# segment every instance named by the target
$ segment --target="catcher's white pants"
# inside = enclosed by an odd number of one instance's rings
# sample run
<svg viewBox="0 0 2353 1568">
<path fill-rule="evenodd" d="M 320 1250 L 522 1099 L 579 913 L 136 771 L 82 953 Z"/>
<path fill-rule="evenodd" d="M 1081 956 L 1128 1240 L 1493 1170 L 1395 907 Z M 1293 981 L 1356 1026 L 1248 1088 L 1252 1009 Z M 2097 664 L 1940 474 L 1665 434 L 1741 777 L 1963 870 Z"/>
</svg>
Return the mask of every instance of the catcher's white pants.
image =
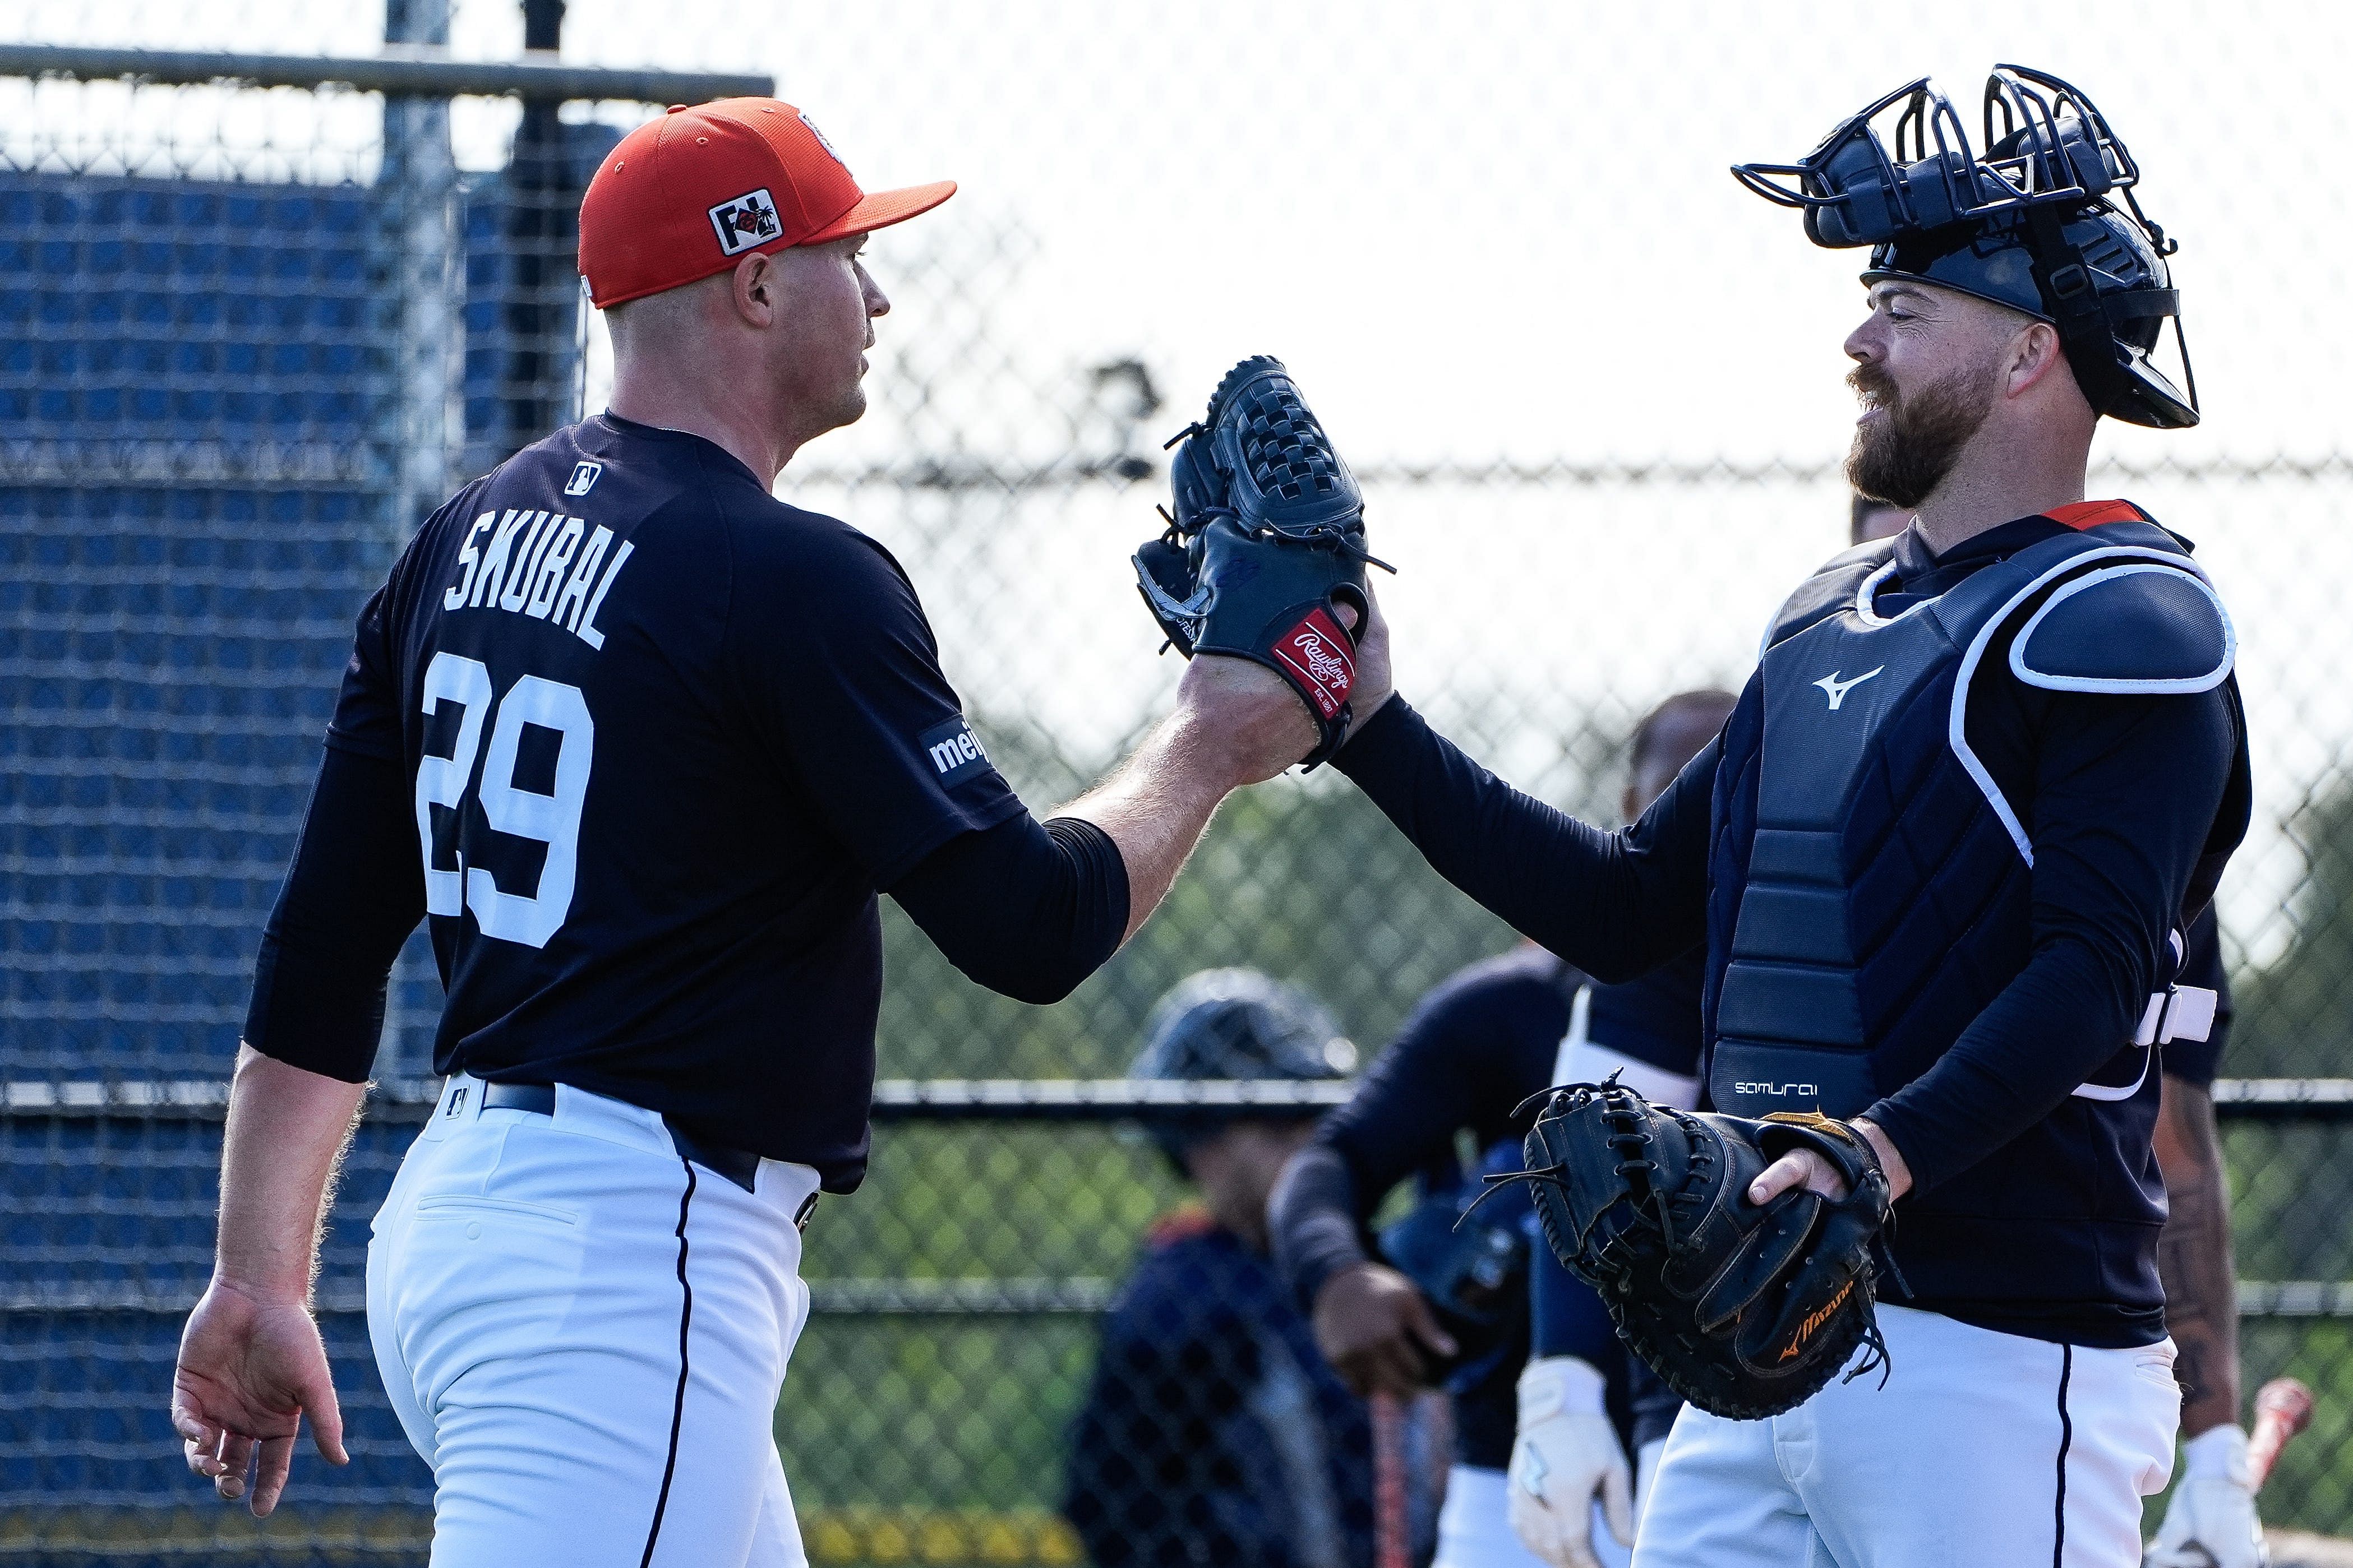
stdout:
<svg viewBox="0 0 2353 1568">
<path fill-rule="evenodd" d="M 752 1193 L 678 1155 L 658 1114 L 560 1085 L 554 1115 L 480 1108 L 480 1085 L 458 1076 L 411 1149 L 375 1223 L 368 1268 L 368 1321 L 376 1358 L 396 1414 L 436 1476 L 435 1568 L 800 1568 L 806 1562 L 771 1425 L 788 1357 L 808 1315 L 796 1217 L 818 1184 L 807 1166 L 764 1161 Z"/>
<path fill-rule="evenodd" d="M 1796 1410 L 1764 1421 L 1731 1421 L 1686 1406 L 1672 1429 L 1640 1521 L 1635 1568 L 2137 1568 L 2143 1498 L 2162 1489 L 2172 1466 L 2179 1405 L 2171 1341 L 2129 1351 L 2071 1347 L 1972 1327 L 1935 1313 L 1882 1306 L 1878 1313 L 1894 1363 L 1883 1390 L 1875 1371 L 1851 1383 L 1835 1380 Z"/>
</svg>

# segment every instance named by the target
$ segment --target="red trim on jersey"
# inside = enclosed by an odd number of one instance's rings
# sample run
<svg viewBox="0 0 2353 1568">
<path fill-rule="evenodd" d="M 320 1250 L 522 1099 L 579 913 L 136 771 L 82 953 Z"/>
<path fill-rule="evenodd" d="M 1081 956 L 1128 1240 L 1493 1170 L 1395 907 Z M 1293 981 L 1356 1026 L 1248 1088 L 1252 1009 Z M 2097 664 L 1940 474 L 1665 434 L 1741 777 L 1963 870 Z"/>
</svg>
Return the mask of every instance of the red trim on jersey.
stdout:
<svg viewBox="0 0 2353 1568">
<path fill-rule="evenodd" d="M 2078 501 L 2050 510 L 2044 515 L 2068 527 L 2080 530 L 2114 522 L 2148 520 L 2131 503 L 2119 500 Z"/>
<path fill-rule="evenodd" d="M 1187 1203 L 1162 1216 L 1152 1225 L 1148 1233 L 1148 1246 L 1161 1247 L 1210 1234 L 1220 1228 L 1218 1222 L 1206 1208 L 1196 1204 Z"/>
</svg>

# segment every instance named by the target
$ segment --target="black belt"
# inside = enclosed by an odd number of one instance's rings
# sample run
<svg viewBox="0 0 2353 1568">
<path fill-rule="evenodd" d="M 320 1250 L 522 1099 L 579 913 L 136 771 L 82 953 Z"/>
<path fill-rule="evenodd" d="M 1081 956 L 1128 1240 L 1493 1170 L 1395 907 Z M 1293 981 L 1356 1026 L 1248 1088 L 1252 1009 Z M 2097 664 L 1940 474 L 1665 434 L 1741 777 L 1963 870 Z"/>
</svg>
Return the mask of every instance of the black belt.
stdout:
<svg viewBox="0 0 2353 1568">
<path fill-rule="evenodd" d="M 674 1120 L 665 1114 L 663 1121 L 678 1155 L 711 1171 L 748 1192 L 754 1192 L 761 1156 L 749 1151 L 712 1143 L 687 1131 Z M 514 1110 L 551 1116 L 554 1113 L 556 1097 L 554 1086 L 516 1083 L 492 1083 L 482 1086 L 481 1109 Z M 805 1223 L 806 1210 L 797 1222 Z"/>
</svg>

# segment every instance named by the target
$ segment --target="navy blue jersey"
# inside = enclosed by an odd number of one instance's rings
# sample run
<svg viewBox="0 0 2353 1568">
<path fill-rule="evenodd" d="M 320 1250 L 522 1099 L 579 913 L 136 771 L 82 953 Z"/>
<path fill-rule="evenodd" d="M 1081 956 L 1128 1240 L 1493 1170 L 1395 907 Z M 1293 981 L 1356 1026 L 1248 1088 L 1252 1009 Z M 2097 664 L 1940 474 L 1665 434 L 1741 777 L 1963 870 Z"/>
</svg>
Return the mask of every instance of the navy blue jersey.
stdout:
<svg viewBox="0 0 2353 1568">
<path fill-rule="evenodd" d="M 881 964 L 876 893 L 953 837 L 1005 822 L 1022 811 L 963 717 L 912 584 L 885 549 L 843 523 L 778 502 L 745 467 L 711 441 L 604 415 L 553 435 L 463 490 L 427 522 L 364 614 L 328 744 L 402 761 L 411 772 L 432 939 L 448 994 L 434 1067 L 497 1081 L 562 1082 L 660 1111 L 722 1142 L 817 1167 L 829 1191 L 854 1188 L 864 1167 Z"/>
<path fill-rule="evenodd" d="M 2211 1088 L 2218 1075 L 2220 1058 L 2227 1045 L 2233 1013 L 2230 984 L 2220 950 L 2216 914 L 2211 903 L 2185 932 L 2185 951 L 2178 983 L 2214 990 L 2217 994 L 2216 1014 L 2205 1041 L 2180 1039 L 2165 1043 L 2161 1053 L 2163 1072 L 2202 1088 Z"/>
<path fill-rule="evenodd" d="M 1100 1355 L 1069 1447 L 1064 1510 L 1100 1568 L 1180 1568 L 1238 1563 L 1254 1568 L 1371 1568 L 1374 1559 L 1373 1468 L 1369 1415 L 1320 1355 L 1307 1322 L 1266 1258 L 1197 1212 L 1163 1221 L 1103 1324 Z M 1409 1496 L 1418 1537 L 1435 1527 L 1430 1500 L 1419 1487 Z M 1431 1468 L 1409 1452 L 1408 1474 L 1428 1476 Z M 1409 1424 L 1409 1448 L 1427 1444 L 1417 1421 Z"/>
<path fill-rule="evenodd" d="M 1927 740 L 1909 763 L 1970 780 L 1945 804 L 1921 799 L 1918 827 L 1974 828 L 1995 795 L 2017 807 L 2009 827 L 2031 854 L 2027 914 L 1998 931 L 2018 962 L 2000 973 L 1955 960 L 1937 973 L 1965 990 L 1991 976 L 1998 996 L 1931 1010 L 1957 1037 L 1927 1069 L 1866 1107 L 1910 1163 L 1916 1185 L 1899 1205 L 1885 1298 L 2008 1332 L 2093 1346 L 2141 1346 L 2163 1334 L 2156 1252 L 2161 1194 L 2147 1134 L 2155 1096 L 2096 1124 L 2075 1090 L 2132 1040 L 2153 992 L 2173 978 L 2167 936 L 2185 908 L 2202 904 L 2245 826 L 2250 792 L 2243 719 L 2233 682 L 2180 694 L 2034 687 L 2011 672 L 2019 619 L 1999 619 L 1968 656 L 1962 726 L 1917 724 Z M 1442 740 L 1400 699 L 1368 719 L 1335 760 L 1446 877 L 1529 936 L 1605 976 L 1633 975 L 1706 939 L 1722 942 L 1710 971 L 1720 974 L 1738 931 L 1731 908 L 1747 880 L 1718 875 L 1728 852 L 1783 857 L 1796 840 L 1754 834 L 1766 712 L 1761 680 L 1752 679 L 1726 728 L 1628 831 L 1605 835 L 1512 790 Z M 1960 590 L 2031 550 L 2055 560 L 2071 525 L 2038 516 L 1989 530 L 1935 557 L 1915 531 L 1878 548 L 1894 574 L 1875 576 L 1877 619 L 1897 626 L 1908 606 Z M 1959 921 L 1970 907 L 1913 895 L 1901 879 L 1862 889 L 1890 900 L 1885 912 Z M 2140 522 L 2088 524 L 2082 531 L 2177 556 L 2188 548 Z M 1826 707 L 1871 674 L 1833 665 L 1815 685 Z M 1922 872 L 1943 864 L 1926 837 L 1904 841 Z M 1896 788 L 1873 775 L 1877 810 Z M 1845 604 L 1822 588 L 1826 614 Z"/>
<path fill-rule="evenodd" d="M 1521 1100 L 1548 1086 L 1575 994 L 1585 977 L 1541 949 L 1525 946 L 1468 966 L 1439 984 L 1415 1005 L 1394 1041 L 1375 1058 L 1351 1099 L 1324 1120 L 1315 1137 L 1345 1154 L 1367 1214 L 1398 1182 L 1420 1171 L 1442 1180 L 1458 1179 L 1456 1134 L 1466 1131 L 1478 1151 L 1525 1131 L 1526 1120 L 1512 1117 Z"/>
</svg>

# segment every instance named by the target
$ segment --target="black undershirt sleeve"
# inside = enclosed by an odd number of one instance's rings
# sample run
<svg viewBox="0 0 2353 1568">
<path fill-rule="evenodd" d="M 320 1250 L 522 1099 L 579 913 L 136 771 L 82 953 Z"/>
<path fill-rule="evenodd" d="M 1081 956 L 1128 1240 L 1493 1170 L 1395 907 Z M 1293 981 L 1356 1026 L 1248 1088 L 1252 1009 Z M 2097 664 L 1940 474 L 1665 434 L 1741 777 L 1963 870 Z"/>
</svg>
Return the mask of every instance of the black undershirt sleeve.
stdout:
<svg viewBox="0 0 2353 1568">
<path fill-rule="evenodd" d="M 1054 817 L 1041 824 L 1025 813 L 991 827 L 960 834 L 924 857 L 888 890 L 962 973 L 981 985 L 1026 1003 L 1043 1005 L 1060 1000 L 1113 954 L 1125 932 L 1129 910 L 1129 887 L 1124 860 L 1112 838 L 1095 825 L 1077 818 Z"/>
<path fill-rule="evenodd" d="M 294 1067 L 352 1083 L 367 1079 L 380 1040 L 388 973 L 403 944 L 426 912 L 424 881 L 406 772 L 401 760 L 331 744 L 326 751 L 290 870 L 263 935 L 243 1038 L 258 1051 Z"/>
<path fill-rule="evenodd" d="M 1308 1148 L 1293 1159 L 1269 1197 L 1270 1240 L 1276 1261 L 1303 1304 L 1311 1305 L 1324 1281 L 1339 1268 L 1369 1258 L 1361 1235 L 1366 1220 L 1393 1187 L 1437 1156 L 1451 1154 L 1457 1129 L 1477 1127 L 1494 1118 L 1497 1102 L 1519 1098 L 1503 1058 L 1513 1037 L 1471 998 L 1451 988 L 1415 1009 L 1392 1044 L 1378 1055 L 1347 1102 L 1324 1117 Z"/>
<path fill-rule="evenodd" d="M 1291 1158 L 1269 1196 L 1270 1244 L 1278 1267 L 1303 1309 L 1310 1310 L 1324 1284 L 1337 1271 L 1370 1258 L 1363 1238 L 1360 1189 L 1341 1150 L 1319 1138 Z"/>
<path fill-rule="evenodd" d="M 1704 942 L 1709 816 L 1720 742 L 1711 741 L 1636 825 L 1620 833 L 1604 833 L 1511 787 L 1438 735 L 1401 697 L 1392 698 L 1345 746 L 1333 763 L 1361 788 L 1450 882 L 1525 935 L 1608 984 L 1630 980 Z"/>
<path fill-rule="evenodd" d="M 2152 991 L 2171 975 L 2165 948 L 2230 782 L 2237 742 L 2235 708 L 2221 690 L 2189 696 L 2055 695 L 2042 721 L 2031 814 L 2031 956 L 2027 965 L 1926 1072 L 1863 1113 L 1889 1134 L 1923 1191 L 1978 1163 L 2048 1114 L 2133 1037 Z"/>
<path fill-rule="evenodd" d="M 1360 1215 L 1367 1214 L 1391 1188 L 1440 1154 L 1451 1154 L 1456 1129 L 1478 1126 L 1507 1089 L 1500 1086 L 1491 1058 L 1507 1042 L 1499 1033 L 1459 1026 L 1476 1020 L 1459 1017 L 1461 1009 L 1440 1005 L 1419 1008 L 1392 1044 L 1377 1057 L 1347 1103 L 1333 1110 L 1317 1131 L 1317 1142 L 1339 1149 L 1366 1196 Z"/>
</svg>

